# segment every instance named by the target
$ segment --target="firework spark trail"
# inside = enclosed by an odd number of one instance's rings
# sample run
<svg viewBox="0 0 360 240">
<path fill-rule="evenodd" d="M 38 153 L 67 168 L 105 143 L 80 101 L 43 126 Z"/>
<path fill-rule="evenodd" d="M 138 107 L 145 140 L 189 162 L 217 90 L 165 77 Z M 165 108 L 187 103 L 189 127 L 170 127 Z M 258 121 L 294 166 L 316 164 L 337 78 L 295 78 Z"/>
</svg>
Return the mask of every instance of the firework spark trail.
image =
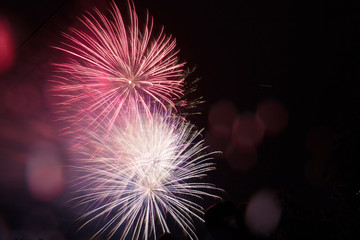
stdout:
<svg viewBox="0 0 360 240">
<path fill-rule="evenodd" d="M 84 15 L 80 20 L 84 28 L 83 30 L 71 28 L 69 33 L 64 34 L 69 41 L 62 43 L 63 47 L 54 47 L 64 52 L 69 56 L 68 62 L 55 64 L 59 76 L 54 80 L 53 95 L 64 98 L 59 104 L 65 109 L 74 108 L 80 108 L 74 115 L 77 122 L 87 118 L 88 113 L 96 114 L 95 118 L 89 122 L 90 126 L 106 118 L 112 120 L 108 122 L 110 129 L 121 110 L 127 111 L 139 102 L 141 107 L 151 116 L 148 102 L 152 101 L 160 105 L 166 110 L 170 106 L 176 110 L 174 100 L 180 98 L 183 94 L 183 69 L 184 63 L 178 63 L 175 39 L 164 34 L 163 29 L 156 38 L 152 36 L 153 26 L 153 19 L 147 14 L 146 23 L 143 30 L 140 30 L 137 16 L 134 5 L 129 2 L 130 22 L 129 26 L 125 25 L 118 7 L 113 3 L 109 18 L 95 8 L 95 14 Z"/>
<path fill-rule="evenodd" d="M 205 177 L 206 173 L 215 169 L 211 156 L 214 153 L 207 153 L 203 140 L 198 140 L 202 131 L 195 130 L 193 125 L 169 114 L 159 111 L 153 111 L 153 117 L 149 118 L 144 114 L 130 115 L 122 118 L 122 123 L 116 122 L 105 140 L 95 132 L 89 132 L 89 138 L 92 146 L 97 150 L 95 155 L 89 155 L 89 149 L 83 151 L 90 156 L 81 161 L 74 169 L 82 174 L 76 181 L 84 185 L 78 191 L 80 195 L 76 200 L 81 204 L 89 207 L 81 219 L 86 219 L 84 226 L 98 219 L 102 219 L 107 222 L 95 235 L 95 237 L 107 231 L 110 239 L 120 228 L 123 232 L 120 238 L 143 239 L 157 238 L 158 233 L 171 232 L 165 218 L 169 216 L 190 239 L 197 239 L 193 222 L 193 218 L 203 221 L 202 217 L 204 209 L 193 200 L 207 196 L 218 198 L 213 192 L 219 190 L 211 184 L 201 182 L 201 178 Z"/>
<path fill-rule="evenodd" d="M 199 141 L 201 132 L 194 129 L 193 125 L 172 114 L 178 106 L 186 105 L 186 101 L 176 102 L 184 94 L 183 85 L 183 63 L 178 63 L 175 40 L 163 33 L 163 28 L 157 37 L 152 37 L 153 21 L 148 14 L 143 30 L 139 29 L 138 19 L 133 2 L 129 2 L 130 24 L 126 25 L 117 6 L 113 3 L 109 18 L 95 8 L 95 14 L 88 13 L 80 19 L 84 29 L 71 28 L 69 33 L 64 34 L 68 41 L 56 48 L 66 53 L 69 57 L 68 62 L 55 64 L 59 74 L 53 82 L 53 95 L 61 97 L 62 101 L 57 104 L 63 107 L 58 111 L 71 124 L 62 130 L 66 133 L 76 132 L 72 149 L 81 153 L 85 156 L 74 163 L 73 169 L 80 172 L 75 181 L 79 196 L 74 199 L 86 208 L 86 213 L 80 218 L 84 220 L 82 227 L 97 220 L 102 220 L 106 222 L 93 237 L 97 237 L 107 231 L 109 239 L 122 229 L 121 239 L 145 239 L 156 238 L 159 233 L 170 232 L 168 219 L 172 219 L 185 234 L 192 239 L 197 239 L 193 218 L 202 221 L 203 208 L 193 200 L 208 196 L 217 198 L 216 194 L 210 193 L 219 190 L 211 184 L 200 181 L 208 172 L 215 169 L 210 153 L 206 153 L 203 139 Z M 74 130 L 76 123 L 81 127 Z"/>
</svg>

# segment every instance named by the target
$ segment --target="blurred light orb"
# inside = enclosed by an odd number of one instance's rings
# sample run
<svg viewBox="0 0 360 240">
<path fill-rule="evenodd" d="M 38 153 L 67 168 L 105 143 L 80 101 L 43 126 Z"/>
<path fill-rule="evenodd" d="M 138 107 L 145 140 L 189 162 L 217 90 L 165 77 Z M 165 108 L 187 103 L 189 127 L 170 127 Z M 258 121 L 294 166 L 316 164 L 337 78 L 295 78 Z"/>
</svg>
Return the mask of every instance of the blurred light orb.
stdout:
<svg viewBox="0 0 360 240">
<path fill-rule="evenodd" d="M 210 130 L 211 134 L 216 138 L 223 139 L 229 139 L 231 136 L 232 126 L 235 119 L 237 115 L 237 110 L 236 108 L 231 102 L 227 101 L 220 101 L 212 106 L 209 113 L 208 119 L 208 123 Z"/>
<path fill-rule="evenodd" d="M 257 119 L 253 114 L 249 114 L 247 115 L 242 115 L 237 117 L 234 122 L 232 130 L 232 142 L 236 147 L 240 151 L 247 151 L 245 152 L 254 151 L 255 148 L 260 145 L 263 139 L 264 135 L 264 128 L 262 124 Z"/>
<path fill-rule="evenodd" d="M 260 105 L 257 110 L 256 113 L 256 118 L 264 125 L 266 135 L 275 136 L 281 133 L 287 126 L 289 117 L 287 111 L 284 107 L 279 101 L 275 100 L 268 100 Z"/>
<path fill-rule="evenodd" d="M 14 62 L 15 58 L 14 46 L 13 39 L 10 28 L 8 22 L 0 17 L 0 75 L 10 69 Z"/>
<path fill-rule="evenodd" d="M 254 235 L 263 236 L 269 236 L 277 227 L 281 217 L 281 207 L 279 202 L 277 198 L 274 193 L 268 190 L 262 190 L 257 193 L 251 198 L 245 213 L 245 222 L 248 228 Z"/>
<path fill-rule="evenodd" d="M 65 182 L 62 168 L 61 163 L 60 155 L 58 150 L 54 144 L 45 142 L 35 143 L 28 156 L 26 164 L 26 177 L 28 188 L 31 194 L 35 199 L 43 201 L 51 201 L 58 197 L 63 191 Z"/>
</svg>

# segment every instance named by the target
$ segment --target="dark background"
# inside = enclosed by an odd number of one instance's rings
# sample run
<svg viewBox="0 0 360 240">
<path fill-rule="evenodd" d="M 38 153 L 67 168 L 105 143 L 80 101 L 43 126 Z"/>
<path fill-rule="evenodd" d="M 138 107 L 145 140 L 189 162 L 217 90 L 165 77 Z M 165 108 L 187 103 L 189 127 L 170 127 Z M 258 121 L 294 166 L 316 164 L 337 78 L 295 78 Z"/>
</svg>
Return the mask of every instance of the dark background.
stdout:
<svg viewBox="0 0 360 240">
<path fill-rule="evenodd" d="M 324 239 L 356 239 L 360 234 L 359 197 L 360 184 L 358 163 L 360 155 L 357 149 L 359 134 L 359 56 L 359 8 L 352 1 L 265 1 L 255 0 L 211 2 L 202 0 L 192 1 L 139 0 L 135 2 L 141 20 L 147 8 L 155 20 L 155 25 L 164 25 L 166 32 L 176 37 L 181 61 L 186 61 L 189 68 L 197 67 L 188 80 L 201 78 L 195 95 L 203 96 L 206 102 L 198 107 L 202 114 L 190 118 L 196 125 L 208 129 L 207 119 L 212 106 L 223 99 L 234 105 L 238 113 L 254 113 L 263 102 L 270 99 L 280 102 L 289 117 L 287 127 L 275 136 L 265 136 L 257 151 L 256 165 L 245 171 L 237 171 L 231 168 L 223 155 L 216 159 L 218 170 L 210 175 L 210 180 L 227 192 L 222 198 L 236 206 L 241 203 L 247 204 L 253 194 L 262 189 L 269 189 L 274 192 L 280 203 L 282 211 L 280 221 L 276 229 L 267 237 L 271 239 L 309 239 L 314 237 Z M 62 38 L 60 33 L 76 22 L 76 17 L 95 6 L 101 9 L 107 9 L 107 3 L 101 0 L 87 1 L 45 1 L 41 0 L 25 1 L 14 0 L 0 2 L 0 19 L 7 19 L 12 32 L 15 52 L 15 61 L 11 68 L 0 74 L 0 239 L 86 239 L 99 225 L 94 223 L 86 230 L 77 232 L 78 224 L 73 224 L 77 214 L 61 203 L 66 190 L 54 200 L 35 200 L 27 186 L 27 156 L 34 142 L 52 142 L 66 156 L 61 142 L 56 136 L 45 91 L 51 71 L 50 63 L 55 51 L 49 47 L 57 44 Z M 120 9 L 127 9 L 126 1 L 118 1 Z M 200 236 L 206 236 L 204 227 L 200 227 Z"/>
</svg>

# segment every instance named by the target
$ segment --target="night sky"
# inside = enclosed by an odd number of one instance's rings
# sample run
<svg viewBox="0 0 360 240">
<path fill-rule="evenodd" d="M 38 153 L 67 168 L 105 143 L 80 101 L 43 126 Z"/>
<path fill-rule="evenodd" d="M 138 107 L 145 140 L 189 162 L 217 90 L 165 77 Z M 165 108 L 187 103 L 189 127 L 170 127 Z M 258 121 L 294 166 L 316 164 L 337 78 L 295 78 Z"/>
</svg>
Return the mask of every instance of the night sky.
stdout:
<svg viewBox="0 0 360 240">
<path fill-rule="evenodd" d="M 222 202 L 205 198 L 204 207 L 209 209 L 206 214 L 206 224 L 198 224 L 197 232 L 200 239 L 351 239 L 360 235 L 360 182 L 358 162 L 360 158 L 357 148 L 360 130 L 360 96 L 358 87 L 360 63 L 359 39 L 360 19 L 359 9 L 352 1 L 271 1 L 249 0 L 212 2 L 203 0 L 192 1 L 136 0 L 135 5 L 142 24 L 147 10 L 154 17 L 155 33 L 164 25 L 166 33 L 176 38 L 180 61 L 186 62 L 186 69 L 194 70 L 185 81 L 187 85 L 198 79 L 196 91 L 186 96 L 189 100 L 203 97 L 204 102 L 191 111 L 196 114 L 189 116 L 189 120 L 204 130 L 204 137 L 210 149 L 224 152 L 215 156 L 217 170 L 209 174 L 208 180 L 224 190 Z M 6 0 L 0 2 L 0 239 L 56 239 L 88 239 L 98 230 L 103 221 L 97 221 L 78 231 L 80 223 L 75 221 L 80 211 L 66 202 L 69 192 L 66 181 L 66 173 L 61 166 L 67 163 L 68 153 L 63 138 L 59 137 L 47 91 L 53 68 L 51 64 L 59 55 L 53 47 L 63 40 L 61 33 L 78 24 L 77 17 L 94 7 L 106 12 L 110 2 L 103 0 L 36 0 L 30 1 Z M 56 181 L 47 194 L 42 195 L 32 188 L 38 182 Z M 33 173 L 31 159 L 50 159 L 43 163 L 43 171 Z M 126 1 L 115 1 L 125 16 L 128 10 Z M 262 219 L 269 219 L 270 227 L 255 225 Z M 234 138 L 242 140 L 238 144 L 234 147 Z M 184 236 L 175 231 L 176 240 Z M 54 161 L 53 151 L 57 153 Z"/>
</svg>

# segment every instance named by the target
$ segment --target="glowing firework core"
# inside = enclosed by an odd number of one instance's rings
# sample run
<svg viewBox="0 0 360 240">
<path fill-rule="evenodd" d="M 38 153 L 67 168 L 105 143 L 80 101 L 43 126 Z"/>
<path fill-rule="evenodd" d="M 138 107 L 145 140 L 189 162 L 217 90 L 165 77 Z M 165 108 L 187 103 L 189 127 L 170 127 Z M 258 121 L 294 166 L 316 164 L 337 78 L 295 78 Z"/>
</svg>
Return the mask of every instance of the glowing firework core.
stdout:
<svg viewBox="0 0 360 240">
<path fill-rule="evenodd" d="M 72 28 L 65 36 L 69 41 L 57 48 L 70 55 L 68 62 L 56 64 L 59 74 L 52 91 L 63 100 L 57 104 L 64 108 L 58 112 L 69 115 L 62 118 L 71 120 L 71 126 L 64 129 L 76 135 L 77 149 L 84 155 L 84 159 L 76 159 L 73 169 L 81 174 L 76 176 L 77 191 L 79 195 L 74 199 L 87 208 L 81 219 L 87 219 L 82 227 L 97 219 L 105 222 L 94 238 L 108 231 L 109 239 L 120 229 L 121 239 L 143 239 L 156 238 L 159 233 L 170 232 L 166 219 L 171 219 L 190 239 L 197 239 L 193 218 L 203 221 L 204 210 L 195 200 L 201 200 L 205 196 L 218 197 L 208 191 L 219 190 L 211 184 L 198 181 L 215 168 L 211 160 L 212 153 L 207 153 L 203 140 L 199 140 L 201 131 L 194 130 L 195 126 L 172 113 L 176 111 L 174 100 L 183 96 L 183 63 L 178 63 L 175 48 L 175 41 L 161 32 L 156 39 L 151 36 L 153 24 L 148 15 L 143 31 L 139 30 L 138 20 L 133 3 L 130 3 L 130 24 L 126 27 L 119 10 L 113 3 L 110 19 L 95 9 L 96 15 L 89 14 L 81 19 L 85 31 Z M 78 129 L 74 132 L 75 123 Z"/>
<path fill-rule="evenodd" d="M 206 173 L 215 169 L 214 165 L 211 161 L 210 154 L 206 154 L 203 140 L 197 141 L 201 132 L 193 130 L 194 126 L 187 122 L 183 122 L 181 118 L 152 112 L 154 117 L 150 118 L 143 114 L 123 116 L 121 123 L 115 122 L 106 139 L 102 139 L 96 132 L 90 132 L 90 145 L 103 149 L 94 155 L 85 150 L 84 154 L 89 154 L 89 159 L 80 163 L 79 169 L 84 175 L 83 181 L 86 187 L 80 189 L 83 194 L 79 197 L 84 205 L 94 201 L 96 208 L 83 215 L 89 217 L 95 214 L 87 223 L 101 216 L 107 216 L 114 212 L 103 228 L 97 234 L 104 232 L 107 228 L 111 228 L 110 238 L 119 228 L 123 230 L 122 239 L 128 237 L 137 238 L 141 235 L 147 240 L 152 235 L 155 239 L 160 230 L 155 227 L 160 225 L 162 233 L 169 232 L 169 228 L 165 220 L 166 216 L 171 217 L 184 232 L 188 236 L 193 239 L 197 239 L 195 232 L 192 218 L 194 217 L 202 221 L 203 208 L 193 200 L 206 196 L 217 197 L 207 191 L 216 189 L 212 184 L 198 182 Z M 104 209 L 103 205 L 112 205 Z"/>
</svg>

